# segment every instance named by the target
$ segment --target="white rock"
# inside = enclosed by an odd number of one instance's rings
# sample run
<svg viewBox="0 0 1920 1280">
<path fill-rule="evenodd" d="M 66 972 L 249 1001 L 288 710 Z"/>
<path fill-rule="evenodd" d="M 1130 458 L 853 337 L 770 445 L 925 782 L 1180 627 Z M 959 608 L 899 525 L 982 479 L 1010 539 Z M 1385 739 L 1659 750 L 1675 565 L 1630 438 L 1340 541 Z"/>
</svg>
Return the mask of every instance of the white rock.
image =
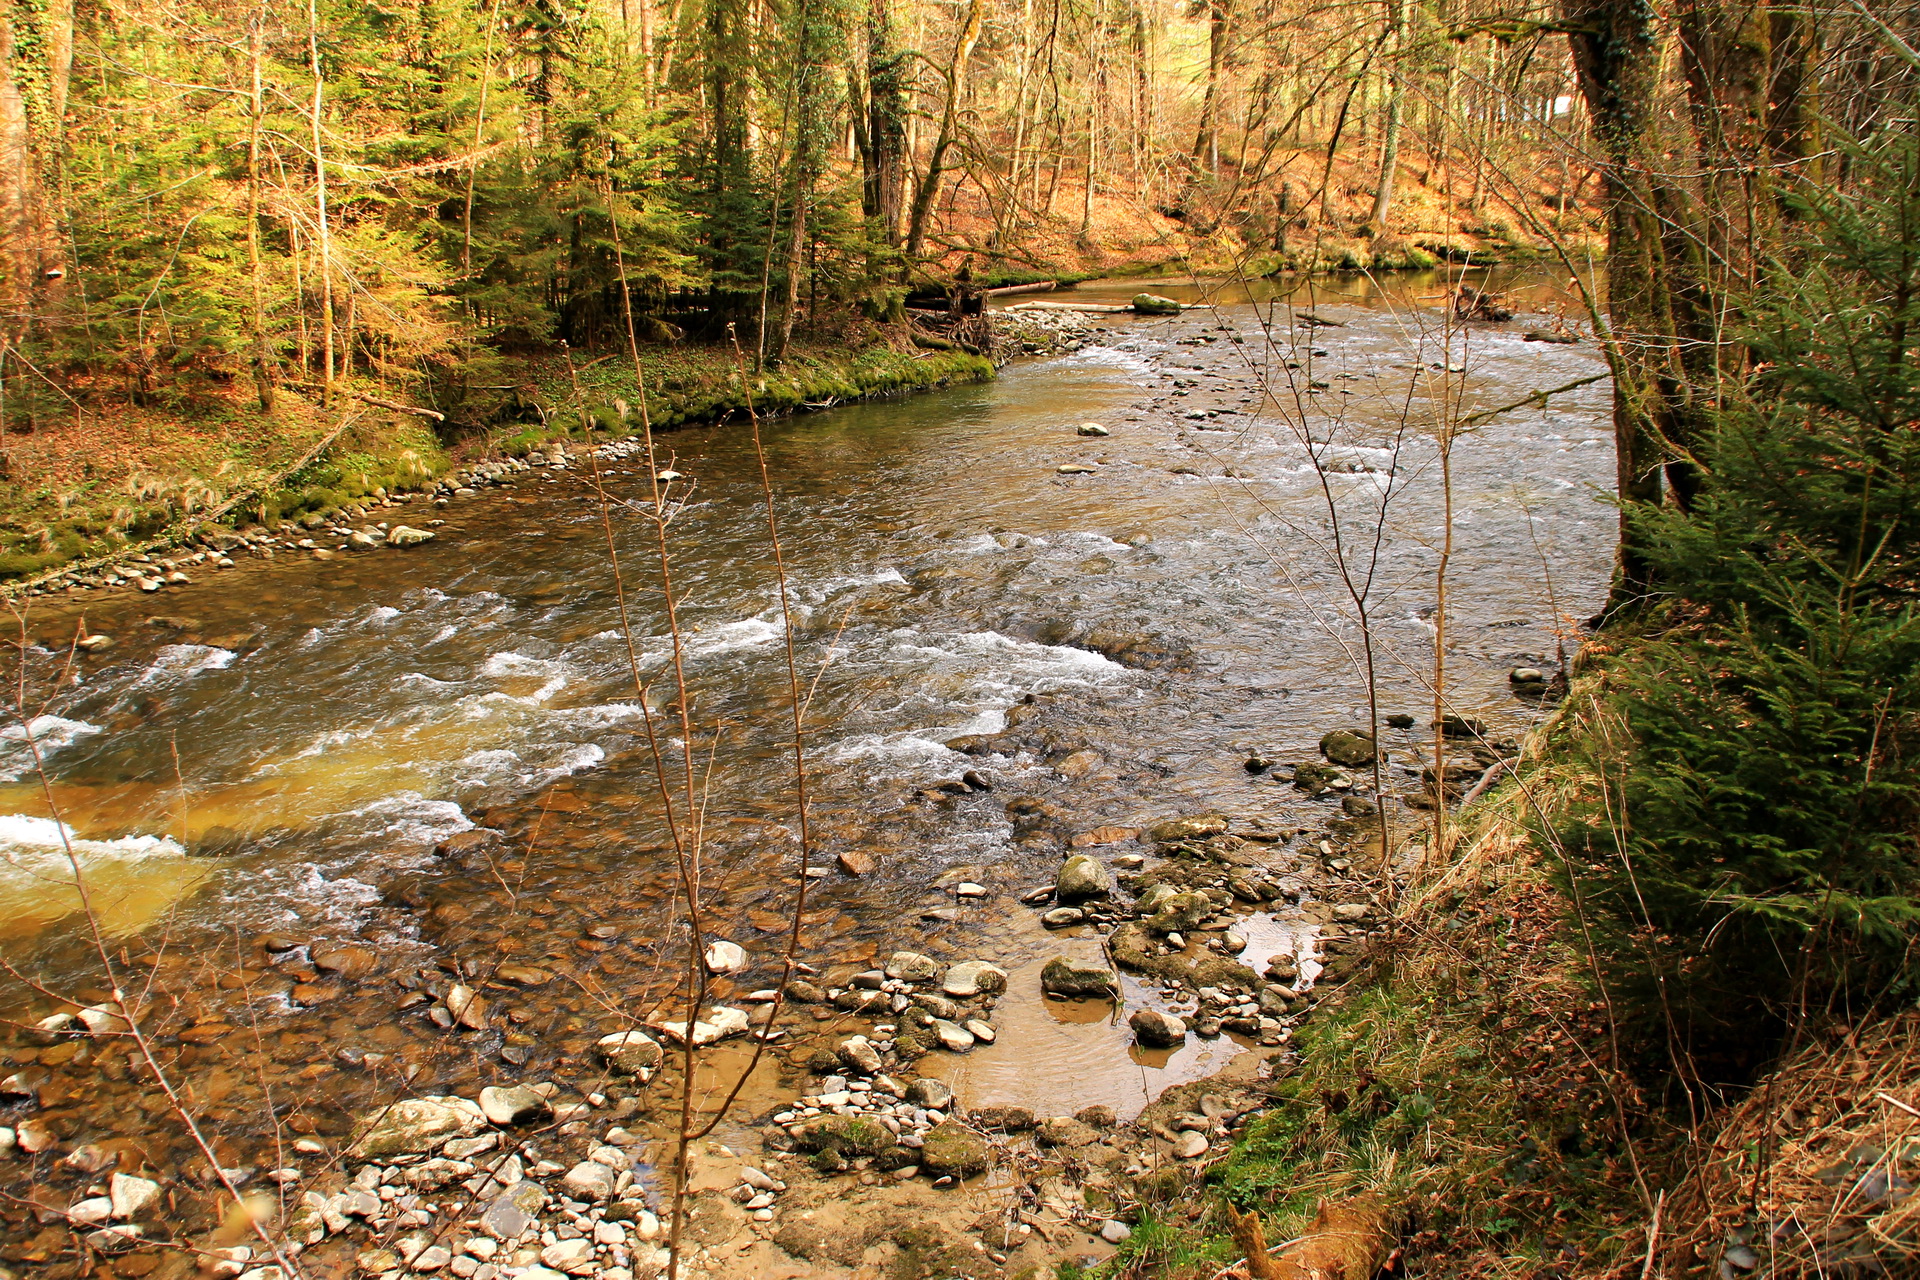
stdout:
<svg viewBox="0 0 1920 1280">
<path fill-rule="evenodd" d="M 726 940 L 716 940 L 707 946 L 703 958 L 709 972 L 715 974 L 731 973 L 746 967 L 747 955 L 744 949 L 737 944 Z"/>
<path fill-rule="evenodd" d="M 1189 1130 L 1180 1134 L 1174 1144 L 1173 1153 L 1177 1159 L 1195 1159 L 1205 1154 L 1210 1146 L 1204 1133 Z"/>
<path fill-rule="evenodd" d="M 571 1274 L 583 1273 L 594 1268 L 594 1244 L 585 1238 L 558 1242 L 542 1250 L 540 1260 L 543 1266 Z"/>
<path fill-rule="evenodd" d="M 67 1210 L 67 1218 L 76 1225 L 93 1225 L 104 1222 L 112 1215 L 113 1205 L 109 1197 L 91 1197 L 74 1204 Z"/>
<path fill-rule="evenodd" d="M 162 1189 L 157 1182 L 116 1172 L 112 1176 L 109 1190 L 113 1217 L 124 1220 L 136 1218 L 159 1198 Z"/>
<path fill-rule="evenodd" d="M 972 1033 L 962 1027 L 944 1019 L 934 1019 L 933 1027 L 944 1048 L 954 1052 L 964 1052 L 974 1047 L 975 1039 Z"/>
</svg>

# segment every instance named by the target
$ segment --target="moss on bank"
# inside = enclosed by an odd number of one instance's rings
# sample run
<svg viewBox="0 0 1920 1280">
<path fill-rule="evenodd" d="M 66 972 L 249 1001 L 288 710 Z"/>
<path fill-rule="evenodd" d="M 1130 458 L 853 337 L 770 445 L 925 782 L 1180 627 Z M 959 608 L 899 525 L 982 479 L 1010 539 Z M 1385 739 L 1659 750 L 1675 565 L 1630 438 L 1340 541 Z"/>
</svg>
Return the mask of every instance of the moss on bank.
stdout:
<svg viewBox="0 0 1920 1280">
<path fill-rule="evenodd" d="M 625 358 L 587 359 L 576 368 L 589 427 L 573 409 L 573 378 L 564 359 L 547 357 L 518 366 L 516 383 L 455 407 L 452 416 L 475 425 L 436 431 L 424 419 L 353 399 L 349 383 L 333 411 L 283 389 L 275 413 L 262 415 L 238 387 L 224 398 L 167 410 L 119 406 L 8 446 L 10 483 L 0 485 L 0 591 L 10 590 L 76 563 L 105 561 L 137 549 L 166 544 L 205 524 L 270 524 L 430 485 L 469 457 L 525 455 L 552 439 L 631 435 L 638 430 L 639 375 Z M 750 400 L 761 413 L 775 415 L 992 378 L 991 362 L 963 352 L 904 352 L 878 344 L 855 350 L 801 349 L 779 369 L 743 382 L 730 348 L 658 347 L 641 351 L 648 413 L 656 430 L 716 420 L 743 411 Z M 324 442 L 318 457 L 289 471 Z"/>
</svg>

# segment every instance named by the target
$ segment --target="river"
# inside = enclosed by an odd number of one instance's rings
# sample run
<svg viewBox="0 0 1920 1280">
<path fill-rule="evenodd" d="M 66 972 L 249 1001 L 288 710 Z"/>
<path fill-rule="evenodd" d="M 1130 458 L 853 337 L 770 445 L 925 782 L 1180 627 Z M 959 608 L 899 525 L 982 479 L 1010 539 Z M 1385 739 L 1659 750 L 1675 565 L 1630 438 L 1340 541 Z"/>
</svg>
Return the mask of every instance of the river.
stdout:
<svg viewBox="0 0 1920 1280">
<path fill-rule="evenodd" d="M 997 955 L 1022 987 L 1053 948 L 1099 954 L 1090 929 L 1047 936 L 1012 896 L 1051 879 L 1073 834 L 1207 811 L 1283 830 L 1317 827 L 1340 808 L 1243 763 L 1310 761 L 1324 732 L 1367 723 L 1358 619 L 1347 581 L 1365 581 L 1382 711 L 1428 722 L 1444 500 L 1435 423 L 1443 397 L 1474 413 L 1605 371 L 1593 346 L 1523 341 L 1527 322 L 1445 332 L 1427 278 L 1290 295 L 1329 325 L 1307 329 L 1272 297 L 1227 291 L 1175 318 L 1094 317 L 1105 328 L 1077 355 L 1009 366 L 996 382 L 769 422 L 763 432 L 793 605 L 818 865 L 800 955 L 829 970 L 909 946 L 945 957 Z M 594 489 L 579 455 L 570 469 L 536 469 L 435 512 L 420 499 L 370 519 L 443 522 L 428 546 L 319 560 L 285 551 L 150 597 L 130 592 L 36 606 L 36 673 L 55 671 L 78 621 L 117 640 L 49 701 L 34 729 L 109 939 L 177 988 L 201 1045 L 254 1025 L 288 1076 L 345 1107 L 376 1088 L 333 1062 L 340 1050 L 398 1055 L 428 1092 L 564 1065 L 607 1025 L 651 1008 L 675 970 L 675 881 Z M 709 927 L 754 957 L 740 989 L 764 984 L 781 945 L 796 853 L 784 636 L 751 435 L 738 421 L 661 437 L 684 500 L 670 526 L 703 817 Z M 1605 381 L 1480 422 L 1452 445 L 1453 554 L 1447 571 L 1448 704 L 1507 736 L 1540 714 L 1508 688 L 1510 667 L 1552 664 L 1562 639 L 1604 599 L 1615 522 Z M 1158 1082 L 1206 1072 L 1241 1049 L 1230 1037 L 1144 1057 L 1109 1023 L 1009 997 L 999 1044 L 941 1066 L 969 1097 L 1065 1111 L 1092 1101 L 1135 1110 Z M 100 994 L 57 835 L 17 724 L 0 739 L 0 947 L 23 970 L 81 996 Z M 339 987 L 305 966 L 313 943 L 366 945 L 383 975 L 514 958 L 562 979 L 498 997 L 513 1013 L 501 1027 L 456 1042 L 380 982 Z M 632 454 L 603 462 L 641 672 L 652 681 L 670 670 L 643 466 Z M 115 1085 L 107 1078 L 77 1088 L 60 1113 L 73 1134 L 160 1122 L 114 1114 Z M 435 858 L 435 845 L 472 829 L 507 837 L 486 863 Z M 241 1142 L 257 1083 L 231 1080 L 213 1112 Z M 1420 729 L 1386 733 L 1395 785 L 1411 787 Z M 6 1015 L 40 1017 L 51 1003 L 16 983 Z M 1558 297 L 1548 281 L 1502 281 L 1536 305 Z M 1140 283 L 1083 287 L 1079 298 L 1124 300 Z M 958 754 L 950 741 L 1005 733 L 982 754 Z M 973 768 L 992 791 L 939 792 Z M 842 852 L 873 859 L 857 878 L 833 866 Z M 955 899 L 959 879 L 979 880 L 987 897 Z"/>
</svg>

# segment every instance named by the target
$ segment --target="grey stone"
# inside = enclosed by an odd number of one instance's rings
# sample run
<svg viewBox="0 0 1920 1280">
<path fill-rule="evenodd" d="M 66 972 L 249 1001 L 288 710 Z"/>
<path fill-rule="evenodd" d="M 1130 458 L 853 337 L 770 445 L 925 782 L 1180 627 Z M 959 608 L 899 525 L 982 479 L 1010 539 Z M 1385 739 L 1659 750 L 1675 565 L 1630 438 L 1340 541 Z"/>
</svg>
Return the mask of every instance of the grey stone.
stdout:
<svg viewBox="0 0 1920 1280">
<path fill-rule="evenodd" d="M 618 1032 L 602 1037 L 595 1045 L 595 1052 L 616 1071 L 632 1074 L 658 1065 L 663 1056 L 663 1051 L 657 1041 L 639 1031 Z"/>
<path fill-rule="evenodd" d="M 1112 970 L 1096 964 L 1078 962 L 1066 956 L 1056 956 L 1044 966 L 1041 976 L 1042 991 L 1075 998 L 1094 997 L 1116 997 L 1119 990 L 1118 978 Z"/>
<path fill-rule="evenodd" d="M 953 1099 L 953 1091 L 943 1080 L 927 1077 L 918 1077 L 908 1085 L 906 1100 L 920 1107 L 936 1110 L 945 1110 L 951 1106 Z"/>
<path fill-rule="evenodd" d="M 545 1202 L 545 1192 L 540 1185 L 529 1180 L 516 1183 L 508 1187 L 491 1201 L 481 1215 L 481 1227 L 492 1238 L 504 1241 L 521 1237 L 534 1225 Z"/>
<path fill-rule="evenodd" d="M 983 993 L 994 994 L 1006 991 L 1007 975 L 1003 970 L 984 961 L 975 960 L 954 965 L 947 972 L 942 983 L 942 990 L 948 995 L 964 999 Z"/>
<path fill-rule="evenodd" d="M 136 1218 L 159 1198 L 162 1189 L 158 1182 L 117 1172 L 112 1175 L 109 1188 L 113 1217 L 123 1220 Z"/>
<path fill-rule="evenodd" d="M 578 1163 L 562 1178 L 561 1189 L 576 1199 L 598 1202 L 609 1200 L 614 1196 L 617 1179 L 617 1173 L 606 1164 L 590 1160 Z"/>
<path fill-rule="evenodd" d="M 1110 897 L 1114 887 L 1111 875 L 1105 866 L 1093 857 L 1083 854 L 1077 854 L 1067 859 L 1059 872 L 1056 884 L 1056 900 L 1063 904 L 1069 904 Z"/>
<path fill-rule="evenodd" d="M 424 1154 L 435 1150 L 450 1138 L 471 1136 L 485 1124 L 485 1117 L 478 1106 L 463 1099 L 448 1097 L 429 1097 L 396 1101 L 366 1122 L 350 1150 L 362 1159 L 378 1159 L 386 1156 Z"/>
<path fill-rule="evenodd" d="M 518 1085 L 506 1087 L 489 1087 L 481 1090 L 479 1103 L 488 1120 L 497 1125 L 514 1125 L 528 1123 L 552 1114 L 552 1108 L 548 1100 L 528 1087 Z"/>
<path fill-rule="evenodd" d="M 911 983 L 929 982 L 939 975 L 940 967 L 937 961 L 920 953 L 909 951 L 897 951 L 890 956 L 885 967 L 885 973 L 890 978 Z"/>
</svg>

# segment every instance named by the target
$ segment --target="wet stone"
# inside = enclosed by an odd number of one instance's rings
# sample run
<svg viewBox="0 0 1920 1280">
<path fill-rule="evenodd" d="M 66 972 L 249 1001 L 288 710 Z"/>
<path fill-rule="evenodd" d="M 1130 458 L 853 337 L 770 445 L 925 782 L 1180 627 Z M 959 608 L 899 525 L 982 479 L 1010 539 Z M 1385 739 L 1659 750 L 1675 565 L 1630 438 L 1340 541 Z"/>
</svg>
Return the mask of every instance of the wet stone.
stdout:
<svg viewBox="0 0 1920 1280">
<path fill-rule="evenodd" d="M 546 1098 L 524 1086 L 483 1088 L 479 1096 L 479 1104 L 488 1121 L 501 1126 L 525 1124 L 552 1114 L 552 1107 Z"/>
<path fill-rule="evenodd" d="M 942 982 L 942 989 L 947 995 L 959 998 L 968 998 L 982 993 L 995 994 L 1005 991 L 1008 977 L 1004 971 L 984 961 L 968 961 L 952 966 L 947 972 Z"/>
<path fill-rule="evenodd" d="M 1041 975 L 1041 987 L 1044 992 L 1071 998 L 1109 998 L 1117 994 L 1119 987 L 1118 979 L 1113 971 L 1101 965 L 1076 961 L 1066 956 L 1058 956 L 1046 962 Z"/>
</svg>

